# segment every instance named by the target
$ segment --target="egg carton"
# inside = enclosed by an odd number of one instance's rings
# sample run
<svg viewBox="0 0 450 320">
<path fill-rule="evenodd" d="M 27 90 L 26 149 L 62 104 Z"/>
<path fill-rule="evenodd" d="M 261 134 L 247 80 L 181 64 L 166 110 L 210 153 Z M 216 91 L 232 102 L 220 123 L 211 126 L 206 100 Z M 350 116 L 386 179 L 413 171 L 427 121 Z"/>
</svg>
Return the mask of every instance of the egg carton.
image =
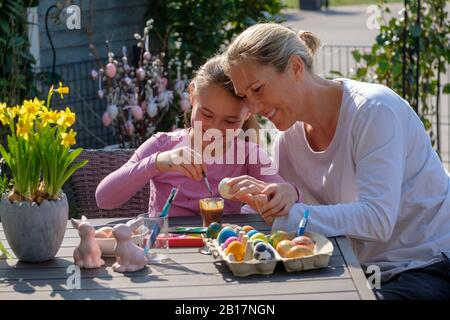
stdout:
<svg viewBox="0 0 450 320">
<path fill-rule="evenodd" d="M 333 244 L 325 237 L 319 234 L 312 232 L 305 232 L 305 235 L 311 238 L 315 242 L 314 255 L 296 258 L 283 258 L 270 244 L 266 244 L 272 248 L 275 254 L 275 259 L 272 260 L 262 261 L 255 259 L 240 261 L 232 261 L 229 257 L 218 243 L 217 239 L 212 240 L 208 240 L 207 245 L 209 246 L 214 257 L 222 259 L 227 265 L 232 272 L 234 276 L 243 277 L 256 274 L 265 275 L 273 274 L 277 264 L 282 262 L 287 272 L 292 272 L 323 268 L 327 267 L 329 264 L 330 258 L 334 249 Z M 295 234 L 293 233 L 288 235 L 290 239 L 294 238 Z"/>
<path fill-rule="evenodd" d="M 235 261 L 231 260 L 229 256 L 225 254 L 224 250 L 222 248 L 218 243 L 216 239 L 209 241 L 208 245 L 210 246 L 212 254 L 216 259 L 221 258 L 228 266 L 234 276 L 243 277 L 256 274 L 263 275 L 269 275 L 273 273 L 277 264 L 279 260 L 276 255 L 277 255 L 276 251 L 268 244 L 275 252 L 275 259 L 262 261 L 255 259 L 240 261 Z M 253 256 L 253 252 L 251 255 Z"/>
</svg>

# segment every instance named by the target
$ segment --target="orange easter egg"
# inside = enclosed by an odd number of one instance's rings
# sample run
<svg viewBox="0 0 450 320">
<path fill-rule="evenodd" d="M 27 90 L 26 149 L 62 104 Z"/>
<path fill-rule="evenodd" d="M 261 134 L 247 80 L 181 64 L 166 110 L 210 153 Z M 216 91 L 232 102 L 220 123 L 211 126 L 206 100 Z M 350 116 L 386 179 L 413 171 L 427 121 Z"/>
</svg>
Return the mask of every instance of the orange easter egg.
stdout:
<svg viewBox="0 0 450 320">
<path fill-rule="evenodd" d="M 313 250 L 312 250 L 306 246 L 302 245 L 297 245 L 293 247 L 288 251 L 287 256 L 289 258 L 297 258 L 301 257 L 310 256 L 314 254 Z"/>
<path fill-rule="evenodd" d="M 231 253 L 234 257 L 236 261 L 243 261 L 245 253 L 245 248 L 241 242 L 237 241 L 232 241 L 227 247 L 225 251 L 226 256 L 227 255 Z"/>
<path fill-rule="evenodd" d="M 247 233 L 252 230 L 254 230 L 254 228 L 252 226 L 246 225 L 247 226 L 243 226 L 242 229 L 243 230 Z"/>
<path fill-rule="evenodd" d="M 103 227 L 95 231 L 95 237 L 98 238 L 107 238 L 112 237 L 112 233 L 113 229 L 112 227 Z"/>
<path fill-rule="evenodd" d="M 287 255 L 290 249 L 294 247 L 294 243 L 291 242 L 293 241 L 287 240 L 283 240 L 279 242 L 276 248 L 277 252 L 283 257 L 287 257 Z"/>
<path fill-rule="evenodd" d="M 314 250 L 315 245 L 314 243 L 309 237 L 305 236 L 300 236 L 295 238 L 291 241 L 296 245 L 300 245 L 308 247 L 310 250 Z"/>
</svg>

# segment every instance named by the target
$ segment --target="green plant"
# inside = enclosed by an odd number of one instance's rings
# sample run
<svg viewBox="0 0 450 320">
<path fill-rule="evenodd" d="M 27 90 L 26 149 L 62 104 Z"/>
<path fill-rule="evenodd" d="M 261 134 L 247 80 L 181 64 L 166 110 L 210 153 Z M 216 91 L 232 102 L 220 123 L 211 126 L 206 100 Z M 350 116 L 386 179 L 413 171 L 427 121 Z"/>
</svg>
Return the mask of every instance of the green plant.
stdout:
<svg viewBox="0 0 450 320">
<path fill-rule="evenodd" d="M 0 152 L 11 172 L 13 180 L 13 189 L 8 197 L 10 201 L 26 201 L 35 202 L 39 204 L 46 199 L 55 200 L 59 197 L 62 186 L 75 171 L 85 165 L 87 161 L 80 162 L 71 166 L 76 157 L 82 152 L 82 147 L 71 151 L 70 146 L 75 144 L 76 132 L 69 128 L 75 123 L 75 114 L 68 108 L 59 112 L 51 109 L 50 103 L 54 91 L 62 95 L 69 93 L 69 87 L 64 87 L 60 84 L 58 89 L 50 88 L 48 96 L 47 103 L 36 98 L 32 100 L 25 100 L 21 106 L 7 107 L 6 103 L 0 103 L 0 122 L 10 127 L 10 133 L 7 138 L 8 152 L 4 146 L 0 144 Z"/>
<path fill-rule="evenodd" d="M 9 258 L 13 258 L 12 256 L 7 250 L 4 246 L 0 240 L 0 251 L 1 255 L 0 256 L 3 255 Z"/>
<path fill-rule="evenodd" d="M 154 20 L 154 31 L 157 36 L 156 40 L 160 49 L 165 53 L 168 60 L 179 60 L 182 64 L 183 71 L 190 79 L 193 72 L 210 57 L 222 49 L 228 44 L 232 37 L 239 33 L 249 26 L 261 21 L 268 21 L 283 22 L 281 11 L 284 6 L 280 0 L 220 0 L 216 1 L 200 0 L 149 0 L 147 17 Z"/>
<path fill-rule="evenodd" d="M 0 199 L 2 195 L 6 193 L 9 188 L 10 184 L 10 182 L 6 175 L 1 175 L 0 178 Z M 0 172 L 1 174 L 1 169 Z M 3 160 L 2 158 L 1 160 Z"/>
<path fill-rule="evenodd" d="M 15 104 L 31 92 L 33 85 L 33 81 L 32 64 L 35 62 L 33 56 L 29 53 L 28 28 L 27 13 L 26 8 L 37 5 L 38 1 L 32 0 L 0 0 L 0 98 L 10 104 Z"/>
<path fill-rule="evenodd" d="M 440 77 L 445 71 L 445 67 L 450 61 L 450 22 L 446 8 L 446 0 L 431 0 L 423 1 L 420 8 L 421 18 L 419 23 L 417 19 L 418 13 L 418 0 L 410 0 L 406 9 L 407 19 L 404 19 L 404 11 L 387 21 L 381 20 L 380 32 L 376 39 L 376 42 L 367 54 L 356 50 L 352 52 L 353 56 L 358 63 L 358 67 L 352 77 L 359 80 L 385 84 L 404 97 L 420 116 L 433 141 L 433 134 L 431 130 L 431 124 L 429 117 L 435 114 L 439 94 L 438 87 Z M 383 14 L 390 13 L 389 7 L 385 6 L 385 1 L 380 1 L 379 7 Z M 450 94 L 450 83 L 441 84 L 444 94 Z M 406 43 L 402 41 L 406 35 Z M 406 23 L 406 33 L 404 33 Z"/>
</svg>

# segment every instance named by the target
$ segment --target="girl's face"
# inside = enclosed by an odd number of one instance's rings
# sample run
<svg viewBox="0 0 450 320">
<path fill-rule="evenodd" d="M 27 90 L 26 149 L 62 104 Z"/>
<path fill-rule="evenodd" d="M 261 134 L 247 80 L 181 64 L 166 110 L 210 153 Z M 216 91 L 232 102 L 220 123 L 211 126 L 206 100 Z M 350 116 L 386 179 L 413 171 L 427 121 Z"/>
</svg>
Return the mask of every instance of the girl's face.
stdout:
<svg viewBox="0 0 450 320">
<path fill-rule="evenodd" d="M 251 113 L 249 111 L 242 100 L 231 93 L 225 88 L 216 84 L 211 84 L 198 89 L 190 88 L 190 97 L 192 106 L 191 123 L 193 127 L 195 126 L 197 121 L 201 121 L 202 124 L 203 136 L 208 129 L 219 129 L 223 136 L 225 139 L 226 130 L 231 129 L 236 130 L 241 129 L 244 123 L 249 117 Z M 212 141 L 203 141 L 203 146 L 208 145 Z"/>
<path fill-rule="evenodd" d="M 303 69 L 303 64 L 298 61 L 289 64 L 286 70 L 280 73 L 273 66 L 264 66 L 257 63 L 246 61 L 245 63 L 233 65 L 230 70 L 230 75 L 237 95 L 242 98 L 252 113 L 257 113 L 269 119 L 278 129 L 283 131 L 288 129 L 297 121 L 299 111 L 303 101 L 298 101 L 299 92 L 302 88 L 297 84 L 302 81 Z"/>
</svg>

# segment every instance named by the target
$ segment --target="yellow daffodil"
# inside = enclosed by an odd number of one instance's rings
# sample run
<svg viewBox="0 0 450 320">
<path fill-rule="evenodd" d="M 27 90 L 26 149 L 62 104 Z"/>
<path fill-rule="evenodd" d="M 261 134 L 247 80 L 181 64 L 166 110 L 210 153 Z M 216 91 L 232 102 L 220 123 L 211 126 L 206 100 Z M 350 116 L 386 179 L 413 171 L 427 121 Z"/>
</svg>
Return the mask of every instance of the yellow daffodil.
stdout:
<svg viewBox="0 0 450 320">
<path fill-rule="evenodd" d="M 8 125 L 9 123 L 9 118 L 5 115 L 7 114 L 1 113 L 0 114 L 0 121 L 2 125 Z"/>
<path fill-rule="evenodd" d="M 28 140 L 29 136 L 29 132 L 31 131 L 33 124 L 33 122 L 31 121 L 27 121 L 19 120 L 16 131 L 18 137 L 20 137 L 26 140 Z"/>
<path fill-rule="evenodd" d="M 42 127 L 44 127 L 48 125 L 49 124 L 56 123 L 56 122 L 58 118 L 58 112 L 53 110 L 49 110 L 47 107 L 43 107 L 43 108 L 40 114 L 40 117 L 42 121 Z"/>
<path fill-rule="evenodd" d="M 20 112 L 20 106 L 16 105 L 16 106 L 9 108 L 8 107 L 6 111 L 8 115 L 11 119 L 14 119 Z"/>
<path fill-rule="evenodd" d="M 75 117 L 75 113 L 71 112 L 71 111 L 67 106 L 66 109 L 64 111 L 60 111 L 58 115 L 58 117 L 57 124 L 60 126 L 64 126 L 69 127 L 73 125 L 75 121 L 76 115 Z"/>
<path fill-rule="evenodd" d="M 69 92 L 69 87 L 65 86 L 62 85 L 62 82 L 59 82 L 59 87 L 57 89 L 53 89 L 53 85 L 52 87 L 53 91 L 59 93 L 62 100 L 64 98 L 63 94 L 68 94 Z"/>
<path fill-rule="evenodd" d="M 0 121 L 3 125 L 7 125 L 9 120 L 7 116 L 7 109 L 6 103 L 0 103 Z"/>
<path fill-rule="evenodd" d="M 76 142 L 75 138 L 76 134 L 77 133 L 72 130 L 74 129 L 72 129 L 67 133 L 61 133 L 62 140 L 61 143 L 63 145 L 66 147 L 70 147 L 70 146 L 75 144 Z"/>
<path fill-rule="evenodd" d="M 45 199 L 52 200 L 57 199 L 60 195 L 64 181 L 73 173 L 73 168 L 78 169 L 86 164 L 87 160 L 77 163 L 68 171 L 68 167 L 74 159 L 74 154 L 67 151 L 76 144 L 76 132 L 69 127 L 74 126 L 76 115 L 67 107 L 60 111 L 51 108 L 51 98 L 53 94 L 58 93 L 62 96 L 70 91 L 59 82 L 59 88 L 55 89 L 51 87 L 47 99 L 47 104 L 37 98 L 23 101 L 23 104 L 10 107 L 5 103 L 0 103 L 0 123 L 8 126 L 10 130 L 7 139 L 7 148 L 0 144 L 0 155 L 5 161 L 11 171 L 14 182 L 14 191 L 12 200 L 22 197 L 30 201 L 35 201 L 39 204 Z M 81 152 L 82 148 L 77 148 L 75 152 Z"/>
<path fill-rule="evenodd" d="M 36 98 L 33 99 L 35 100 L 25 100 L 19 112 L 20 116 L 32 119 L 34 119 L 38 113 L 44 105 L 44 101 L 42 101 Z"/>
</svg>

